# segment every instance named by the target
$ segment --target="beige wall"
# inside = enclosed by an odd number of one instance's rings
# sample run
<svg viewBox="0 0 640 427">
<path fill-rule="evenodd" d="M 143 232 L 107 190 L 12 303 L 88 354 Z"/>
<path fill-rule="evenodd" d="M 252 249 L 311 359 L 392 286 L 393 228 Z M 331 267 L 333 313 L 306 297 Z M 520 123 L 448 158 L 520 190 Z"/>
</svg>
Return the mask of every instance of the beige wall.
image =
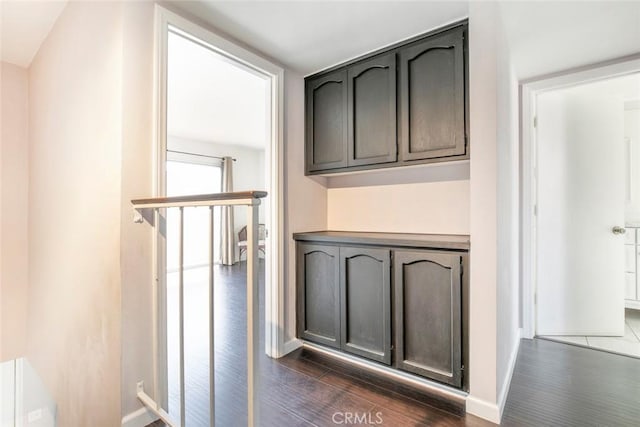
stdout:
<svg viewBox="0 0 640 427">
<path fill-rule="evenodd" d="M 117 390 L 121 403 L 121 411 L 114 415 L 120 417 L 131 413 L 143 406 L 136 397 L 136 382 L 144 381 L 146 391 L 151 395 L 154 388 L 152 366 L 152 295 L 154 279 L 152 272 L 152 238 L 153 228 L 147 223 L 141 224 L 133 223 L 133 212 L 130 203 L 131 199 L 148 197 L 153 194 L 154 147 L 153 134 L 153 3 L 146 1 L 126 2 L 123 8 L 123 48 L 122 101 L 123 106 L 122 151 L 121 167 L 122 181 L 120 205 L 120 219 L 121 307 L 122 371 L 114 371 L 114 376 L 121 375 L 121 389 Z"/>
<path fill-rule="evenodd" d="M 328 190 L 328 229 L 333 230 L 415 233 L 469 234 L 469 180 L 453 181 L 403 184 L 342 188 L 333 188 Z"/>
<path fill-rule="evenodd" d="M 121 4 L 112 2 L 69 2 L 30 66 L 29 104 L 30 108 L 29 183 L 29 259 L 30 275 L 27 356 L 58 404 L 58 426 L 65 427 L 97 425 L 114 426 L 120 424 L 120 239 L 122 116 L 122 37 Z"/>
<path fill-rule="evenodd" d="M 26 345 L 26 321 L 28 278 L 28 226 L 27 222 L 28 216 L 28 74 L 26 69 L 2 62 L 0 73 L 1 116 L 0 121 L 0 239 L 0 362 L 24 356 Z"/>
<path fill-rule="evenodd" d="M 295 269 L 295 243 L 292 237 L 293 233 L 316 230 L 323 230 L 327 228 L 327 192 L 325 178 L 304 177 L 304 78 L 295 72 L 285 71 L 285 157 L 284 161 L 285 179 L 285 239 L 284 243 L 286 280 L 285 306 L 287 310 L 285 314 L 286 336 L 287 340 L 295 339 L 295 286 L 296 282 Z"/>
</svg>

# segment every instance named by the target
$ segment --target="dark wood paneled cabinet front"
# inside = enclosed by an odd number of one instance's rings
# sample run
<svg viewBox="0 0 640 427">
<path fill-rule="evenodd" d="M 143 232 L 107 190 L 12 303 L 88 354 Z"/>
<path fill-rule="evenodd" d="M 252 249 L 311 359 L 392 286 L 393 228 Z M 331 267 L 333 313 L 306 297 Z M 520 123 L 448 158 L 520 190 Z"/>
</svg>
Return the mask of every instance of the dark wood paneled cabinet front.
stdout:
<svg viewBox="0 0 640 427">
<path fill-rule="evenodd" d="M 347 143 L 348 125 L 347 102 L 347 70 L 340 70 L 306 82 L 306 172 L 310 172 L 347 167 Z"/>
<path fill-rule="evenodd" d="M 297 258 L 298 314 L 298 336 L 306 340 L 325 345 L 405 371 L 459 388 L 469 387 L 464 374 L 468 336 L 466 328 L 467 310 L 464 301 L 468 299 L 468 281 L 463 274 L 463 268 L 468 262 L 468 251 L 403 248 L 381 245 L 352 245 L 336 242 L 331 245 L 308 242 L 298 242 Z"/>
<path fill-rule="evenodd" d="M 339 247 L 335 246 L 299 243 L 297 247 L 297 309 L 298 315 L 297 324 L 299 337 L 315 342 L 337 348 L 341 346 L 340 331 L 340 300 Z"/>
<path fill-rule="evenodd" d="M 352 66 L 347 70 L 348 82 L 348 166 L 357 166 L 393 162 L 397 161 L 396 122 L 396 61 L 395 54 L 387 54 Z"/>
<path fill-rule="evenodd" d="M 390 275 L 390 251 L 386 249 L 372 249 L 348 247 L 340 247 L 341 301 L 341 348 L 345 351 L 387 364 L 391 364 L 391 329 L 390 322 L 391 318 L 390 301 L 391 296 Z"/>
<path fill-rule="evenodd" d="M 396 251 L 394 256 L 395 338 L 395 364 L 397 368 L 427 377 L 458 387 L 462 386 L 462 288 L 461 275 L 462 255 L 454 253 L 437 253 L 426 251 Z"/>
<path fill-rule="evenodd" d="M 403 161 L 423 160 L 443 157 L 462 156 L 466 154 L 465 123 L 465 81 L 464 28 L 460 28 L 402 49 L 399 54 L 400 76 L 400 156 Z"/>
<path fill-rule="evenodd" d="M 350 63 L 336 70 L 306 78 L 306 174 L 330 173 L 463 159 L 468 158 L 467 118 L 466 23 L 390 49 L 385 52 Z"/>
</svg>

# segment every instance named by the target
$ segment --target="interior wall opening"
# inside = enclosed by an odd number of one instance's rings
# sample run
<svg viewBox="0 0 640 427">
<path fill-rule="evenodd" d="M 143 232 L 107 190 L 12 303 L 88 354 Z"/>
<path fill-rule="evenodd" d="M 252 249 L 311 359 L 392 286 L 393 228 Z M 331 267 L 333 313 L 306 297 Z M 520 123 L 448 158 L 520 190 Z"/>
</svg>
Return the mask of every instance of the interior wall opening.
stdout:
<svg viewBox="0 0 640 427">
<path fill-rule="evenodd" d="M 259 207 L 259 274 L 262 291 L 271 284 L 270 265 L 274 256 L 267 242 L 268 231 L 277 217 L 271 211 L 273 198 L 278 194 L 272 180 L 274 139 L 273 124 L 273 77 L 215 49 L 207 42 L 169 24 L 166 36 L 166 136 L 160 168 L 164 196 L 176 196 L 260 190 L 270 193 Z M 184 416 L 189 425 L 206 425 L 210 423 L 210 370 L 215 369 L 215 400 L 216 418 L 226 419 L 223 409 L 241 390 L 245 382 L 236 375 L 229 379 L 229 372 L 245 369 L 245 357 L 238 357 L 233 363 L 228 360 L 230 352 L 245 354 L 246 317 L 242 309 L 244 305 L 247 262 L 246 245 L 247 210 L 244 206 L 214 207 L 213 223 L 208 208 L 183 208 L 182 255 L 180 251 L 180 214 L 178 209 L 167 209 L 164 244 L 158 248 L 164 253 L 164 284 L 160 314 L 164 332 L 161 344 L 160 370 L 164 375 L 161 402 L 171 418 L 177 420 Z M 210 228 L 213 224 L 214 309 L 209 311 Z M 180 337 L 179 320 L 179 268 L 181 255 L 183 271 L 184 335 Z M 210 335 L 214 339 L 216 358 L 215 368 L 210 367 L 209 350 Z M 181 400 L 180 358 L 184 361 L 184 401 Z M 214 317 L 215 331 L 209 331 L 209 317 Z M 263 301 L 260 310 L 261 318 L 267 314 Z M 244 396 L 235 406 L 247 405 Z"/>
<path fill-rule="evenodd" d="M 542 338 L 640 358 L 640 311 L 638 269 L 640 261 L 640 73 L 635 72 L 542 91 L 535 94 L 535 114 L 534 179 L 535 221 L 533 226 L 536 241 L 535 270 L 536 283 L 535 335 Z"/>
</svg>

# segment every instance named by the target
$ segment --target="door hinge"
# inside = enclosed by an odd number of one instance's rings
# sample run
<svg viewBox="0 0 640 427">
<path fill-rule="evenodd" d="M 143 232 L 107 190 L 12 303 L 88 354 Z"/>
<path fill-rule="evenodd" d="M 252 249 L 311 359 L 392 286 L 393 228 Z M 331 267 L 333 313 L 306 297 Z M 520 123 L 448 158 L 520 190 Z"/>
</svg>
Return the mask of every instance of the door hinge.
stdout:
<svg viewBox="0 0 640 427">
<path fill-rule="evenodd" d="M 536 128 L 537 128 L 538 123 L 538 119 L 537 116 L 534 116 L 533 121 L 533 127 Z"/>
<path fill-rule="evenodd" d="M 465 371 L 465 366 L 463 363 L 461 366 L 461 371 Z"/>
<path fill-rule="evenodd" d="M 533 299 L 534 301 L 534 305 L 537 305 L 537 293 L 538 292 L 534 293 Z"/>
<path fill-rule="evenodd" d="M 536 216 L 538 215 L 538 208 L 536 203 L 533 207 L 533 211 L 535 217 Z"/>
</svg>

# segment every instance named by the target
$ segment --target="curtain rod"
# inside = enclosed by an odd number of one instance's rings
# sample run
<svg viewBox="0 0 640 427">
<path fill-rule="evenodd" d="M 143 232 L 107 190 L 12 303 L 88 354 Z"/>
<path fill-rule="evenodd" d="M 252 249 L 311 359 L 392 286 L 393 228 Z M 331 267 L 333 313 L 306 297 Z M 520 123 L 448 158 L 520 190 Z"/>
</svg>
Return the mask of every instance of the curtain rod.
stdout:
<svg viewBox="0 0 640 427">
<path fill-rule="evenodd" d="M 173 150 L 167 150 L 167 152 L 171 152 L 172 153 L 189 155 L 203 157 L 209 158 L 213 158 L 223 160 L 225 159 L 225 157 L 213 156 L 200 154 Z M 237 161 L 237 159 L 233 158 L 232 159 L 233 161 Z"/>
</svg>

